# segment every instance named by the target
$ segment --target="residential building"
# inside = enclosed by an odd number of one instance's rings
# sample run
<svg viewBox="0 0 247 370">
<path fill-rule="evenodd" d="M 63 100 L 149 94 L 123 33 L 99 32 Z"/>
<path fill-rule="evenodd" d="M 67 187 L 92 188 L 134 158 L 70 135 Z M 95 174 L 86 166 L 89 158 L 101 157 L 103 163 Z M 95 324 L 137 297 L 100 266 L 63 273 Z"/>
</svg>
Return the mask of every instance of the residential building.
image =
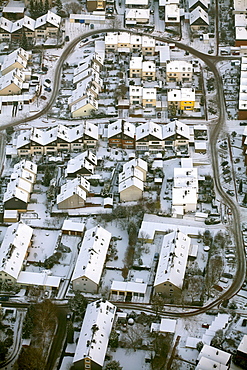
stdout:
<svg viewBox="0 0 247 370">
<path fill-rule="evenodd" d="M 238 113 L 238 119 L 247 119 L 247 57 L 242 57 L 241 60 L 241 65 L 240 80 L 239 85 L 240 83 L 239 92 Z"/>
<path fill-rule="evenodd" d="M 81 222 L 77 222 L 69 219 L 65 219 L 61 230 L 63 235 L 78 236 L 82 237 L 84 235 L 85 223 Z"/>
<path fill-rule="evenodd" d="M 183 111 L 186 110 L 193 110 L 195 105 L 195 90 L 192 88 L 182 88 L 180 89 L 172 89 L 167 92 L 168 109 L 171 111 L 175 110 L 174 111 L 175 115 L 178 109 L 179 110 Z"/>
<path fill-rule="evenodd" d="M 106 1 L 104 0 L 86 0 L 86 5 L 88 12 L 99 11 L 103 11 L 105 9 L 106 5 Z"/>
<path fill-rule="evenodd" d="M 156 293 L 160 293 L 166 297 L 171 298 L 179 297 L 182 291 L 187 262 L 191 240 L 189 237 L 180 231 L 174 231 L 164 236 L 160 253 L 157 270 L 154 283 L 154 288 Z"/>
<path fill-rule="evenodd" d="M 149 23 L 150 15 L 150 9 L 138 9 L 130 8 L 132 9 L 126 8 L 125 13 L 125 25 L 127 26 L 131 26 L 140 24 L 140 25 L 144 24 Z"/>
<path fill-rule="evenodd" d="M 76 370 L 84 370 L 89 369 L 96 370 L 101 370 L 103 367 L 105 357 L 112 328 L 114 324 L 114 320 L 116 311 L 116 306 L 105 300 L 99 300 L 88 304 L 82 325 L 73 361 L 73 368 Z"/>
<path fill-rule="evenodd" d="M 126 167 L 125 170 L 120 173 L 119 174 L 119 183 L 120 183 L 128 179 L 129 178 L 134 177 L 142 181 L 144 180 L 144 176 L 142 171 L 135 167 Z"/>
<path fill-rule="evenodd" d="M 208 11 L 209 3 L 209 1 L 207 0 L 189 0 L 188 2 L 189 6 L 189 10 L 190 12 L 192 11 L 199 6 L 200 7 L 206 12 Z"/>
<path fill-rule="evenodd" d="M 135 125 L 122 119 L 118 119 L 118 120 L 108 125 L 108 143 L 110 147 L 118 147 L 124 149 L 135 149 Z"/>
<path fill-rule="evenodd" d="M 0 96 L 9 95 L 20 95 L 24 87 L 24 83 L 26 78 L 24 71 L 20 69 L 15 68 L 17 69 L 12 70 L 1 77 L 0 78 Z"/>
<path fill-rule="evenodd" d="M 197 6 L 190 14 L 190 25 L 191 29 L 196 30 L 203 30 L 208 29 L 209 23 L 209 18 L 208 13 L 199 6 Z"/>
<path fill-rule="evenodd" d="M 246 14 L 247 12 L 247 0 L 233 0 L 233 14 Z"/>
<path fill-rule="evenodd" d="M 126 32 L 122 32 L 118 33 L 107 33 L 105 37 L 105 48 L 106 52 L 112 52 L 127 53 L 140 51 L 144 57 L 145 55 L 149 56 L 155 54 L 155 40 L 147 36 L 133 35 Z"/>
<path fill-rule="evenodd" d="M 69 160 L 67 165 L 66 172 L 65 170 L 66 177 L 77 177 L 77 175 L 90 175 L 94 174 L 95 167 L 97 164 L 97 156 L 90 151 L 88 150 L 84 152 Z"/>
<path fill-rule="evenodd" d="M 244 335 L 237 349 L 236 358 L 236 363 L 239 364 L 239 363 L 245 366 L 246 368 L 247 364 L 247 335 Z"/>
<path fill-rule="evenodd" d="M 143 87 L 139 86 L 132 86 L 130 84 L 129 89 L 129 93 L 130 105 L 142 105 Z"/>
<path fill-rule="evenodd" d="M 142 66 L 143 60 L 142 62 L 142 57 L 132 57 L 130 61 L 130 65 L 129 76 L 131 78 L 141 78 L 142 76 Z"/>
<path fill-rule="evenodd" d="M 3 7 L 2 13 L 4 17 L 10 20 L 16 20 L 20 19 L 24 16 L 25 6 L 20 2 L 10 2 L 10 3 Z"/>
<path fill-rule="evenodd" d="M 136 150 L 139 151 L 149 151 L 147 150 L 155 151 L 160 150 L 163 148 L 164 144 L 163 139 L 162 126 L 151 121 L 148 122 L 141 125 L 136 128 Z"/>
<path fill-rule="evenodd" d="M 165 7 L 165 25 L 168 26 L 179 26 L 180 24 L 180 9 L 178 4 L 176 3 L 170 3 L 172 4 L 167 4 Z"/>
<path fill-rule="evenodd" d="M 5 75 L 15 69 L 23 69 L 27 68 L 27 65 L 28 61 L 31 57 L 31 52 L 28 52 L 21 48 L 17 49 L 11 53 L 5 56 L 4 60 L 1 66 L 1 70 L 2 76 Z"/>
<path fill-rule="evenodd" d="M 147 0 L 125 0 L 125 4 L 126 8 L 148 8 L 149 4 L 149 1 Z"/>
<path fill-rule="evenodd" d="M 7 228 L 4 238 L 1 244 L 0 253 L 0 281 L 1 283 L 5 282 L 9 285 L 15 283 L 21 271 L 23 266 L 24 260 L 28 252 L 28 249 L 31 245 L 32 239 L 33 229 L 27 225 L 21 222 L 12 225 Z"/>
<path fill-rule="evenodd" d="M 98 127 L 90 122 L 87 121 L 82 124 L 72 127 L 68 127 L 60 124 L 56 127 L 46 130 L 36 128 L 26 131 L 21 131 L 17 138 L 17 144 L 16 144 L 18 155 L 22 157 L 37 155 L 55 155 L 66 152 L 80 152 L 86 148 L 94 148 L 98 140 Z"/>
<path fill-rule="evenodd" d="M 145 56 L 150 56 L 155 54 L 155 39 L 151 38 L 147 36 L 142 36 L 142 54 Z"/>
<path fill-rule="evenodd" d="M 157 97 L 156 88 L 153 88 L 143 87 L 142 92 L 142 102 L 143 108 L 155 108 L 156 106 L 156 101 Z"/>
<path fill-rule="evenodd" d="M 86 231 L 82 242 L 80 250 L 71 280 L 73 285 L 73 290 L 79 290 L 83 292 L 97 293 L 99 286 L 100 281 L 103 270 L 108 249 L 111 238 L 111 233 L 105 229 L 100 226 L 96 226 Z"/>
<path fill-rule="evenodd" d="M 143 181 L 133 176 L 120 183 L 119 184 L 120 201 L 123 202 L 132 201 L 136 201 L 142 199 L 143 192 L 144 188 Z"/>
<path fill-rule="evenodd" d="M 57 205 L 58 209 L 72 209 L 84 207 L 85 205 L 87 195 L 90 190 L 90 184 L 86 179 L 81 176 L 78 176 L 78 177 L 72 180 L 68 181 L 63 185 L 61 187 L 60 192 L 57 197 Z"/>
<path fill-rule="evenodd" d="M 185 124 L 177 120 L 174 120 L 165 125 L 162 126 L 162 131 L 164 143 L 164 147 L 167 149 L 172 149 L 176 151 L 185 150 L 183 149 L 188 149 L 188 147 L 190 139 L 190 127 Z"/>
<path fill-rule="evenodd" d="M 206 344 L 205 343 L 201 351 L 198 356 L 198 364 L 196 368 L 198 370 L 219 368 L 220 369 L 229 369 L 230 364 L 231 360 L 231 354 L 228 353 L 219 349 Z"/>
<path fill-rule="evenodd" d="M 156 78 L 156 66 L 154 61 L 143 61 L 142 66 L 142 80 L 154 81 Z"/>
<path fill-rule="evenodd" d="M 131 168 L 136 168 L 140 171 L 142 172 L 143 176 L 143 181 L 146 181 L 146 175 L 148 170 L 148 166 L 147 162 L 140 158 L 135 158 L 123 164 L 123 170 L 124 172 L 129 170 Z"/>
<path fill-rule="evenodd" d="M 29 161 L 24 160 L 14 165 L 13 172 L 11 176 L 10 181 L 7 186 L 7 188 L 3 198 L 4 206 L 5 210 L 15 210 L 26 211 L 28 203 L 30 199 L 31 194 L 33 190 L 33 186 L 36 180 L 37 170 L 37 165 Z"/>
<path fill-rule="evenodd" d="M 74 118 L 79 117 L 87 117 L 91 115 L 94 111 L 98 110 L 98 102 L 94 97 L 90 96 L 85 96 L 87 97 L 84 97 L 78 102 L 72 105 L 71 108 L 72 117 Z"/>
<path fill-rule="evenodd" d="M 175 60 L 171 61 L 168 61 L 166 67 L 166 78 L 167 82 L 191 82 L 192 80 L 193 74 L 193 70 L 192 63 L 186 61 L 182 61 Z"/>
<path fill-rule="evenodd" d="M 142 282 L 130 281 L 126 282 L 113 280 L 111 287 L 111 293 L 113 296 L 113 300 L 121 300 L 129 302 L 134 301 L 132 300 L 136 301 L 144 298 L 147 288 L 147 284 Z"/>
</svg>

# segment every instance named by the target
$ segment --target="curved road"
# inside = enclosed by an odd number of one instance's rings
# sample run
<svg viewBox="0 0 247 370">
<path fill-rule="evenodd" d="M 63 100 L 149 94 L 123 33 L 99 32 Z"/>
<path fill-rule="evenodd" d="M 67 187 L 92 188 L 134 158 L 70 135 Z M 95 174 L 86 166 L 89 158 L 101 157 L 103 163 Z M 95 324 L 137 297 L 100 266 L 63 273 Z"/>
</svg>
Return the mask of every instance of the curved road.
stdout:
<svg viewBox="0 0 247 370">
<path fill-rule="evenodd" d="M 135 34 L 150 36 L 161 42 L 172 42 L 179 48 L 183 50 L 188 51 L 193 55 L 202 60 L 212 71 L 215 77 L 217 93 L 216 97 L 217 101 L 219 116 L 210 127 L 210 146 L 213 170 L 214 174 L 215 184 L 217 191 L 224 201 L 227 206 L 232 210 L 234 225 L 234 233 L 236 249 L 237 263 L 237 270 L 236 275 L 230 288 L 219 297 L 210 303 L 203 307 L 193 311 L 179 314 L 182 316 L 193 316 L 204 312 L 218 305 L 224 300 L 232 297 L 239 291 L 244 281 L 246 272 L 245 252 L 243 243 L 239 209 L 238 205 L 225 193 L 220 183 L 219 176 L 219 171 L 217 147 L 217 139 L 225 121 L 225 104 L 222 80 L 215 63 L 226 58 L 216 56 L 208 55 L 196 50 L 190 46 L 172 39 L 131 30 L 111 28 L 104 28 L 87 32 L 79 36 L 68 44 L 58 61 L 54 76 L 54 88 L 50 99 L 46 106 L 39 112 L 32 116 L 17 120 L 11 123 L 3 125 L 0 128 L 2 130 L 8 127 L 31 121 L 40 117 L 49 111 L 53 104 L 59 91 L 60 83 L 60 78 L 63 64 L 78 42 L 95 34 L 110 32 L 127 32 Z"/>
</svg>

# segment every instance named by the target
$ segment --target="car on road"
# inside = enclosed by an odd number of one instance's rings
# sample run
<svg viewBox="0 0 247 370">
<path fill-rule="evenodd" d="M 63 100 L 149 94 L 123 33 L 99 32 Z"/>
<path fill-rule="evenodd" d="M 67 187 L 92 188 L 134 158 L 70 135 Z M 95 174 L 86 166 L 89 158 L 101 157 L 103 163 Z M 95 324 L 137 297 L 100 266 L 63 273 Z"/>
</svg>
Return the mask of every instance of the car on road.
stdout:
<svg viewBox="0 0 247 370">
<path fill-rule="evenodd" d="M 227 190 L 226 193 L 231 196 L 234 196 L 235 195 L 234 191 L 230 190 Z"/>
<path fill-rule="evenodd" d="M 161 118 L 161 112 L 157 112 L 157 118 Z"/>
<path fill-rule="evenodd" d="M 213 50 L 212 49 L 208 51 L 208 54 L 213 54 Z"/>
<path fill-rule="evenodd" d="M 68 35 L 65 36 L 65 40 L 66 42 L 70 41 L 70 39 Z"/>
</svg>

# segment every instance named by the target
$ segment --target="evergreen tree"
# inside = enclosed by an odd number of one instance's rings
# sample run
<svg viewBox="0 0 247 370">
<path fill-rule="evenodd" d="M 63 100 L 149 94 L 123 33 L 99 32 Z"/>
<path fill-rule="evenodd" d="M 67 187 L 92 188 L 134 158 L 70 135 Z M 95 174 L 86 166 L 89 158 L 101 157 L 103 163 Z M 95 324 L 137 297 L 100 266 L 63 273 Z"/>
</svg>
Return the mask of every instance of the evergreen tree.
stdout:
<svg viewBox="0 0 247 370">
<path fill-rule="evenodd" d="M 24 50 L 27 50 L 28 48 L 28 42 L 25 31 L 23 31 L 22 36 L 21 42 L 20 45 Z"/>
<path fill-rule="evenodd" d="M 49 3 L 49 1 L 47 0 L 45 0 L 44 6 L 44 10 L 46 14 L 50 8 Z"/>
<path fill-rule="evenodd" d="M 63 15 L 64 12 L 61 0 L 56 0 L 56 4 L 55 2 L 57 13 L 59 16 Z"/>
</svg>

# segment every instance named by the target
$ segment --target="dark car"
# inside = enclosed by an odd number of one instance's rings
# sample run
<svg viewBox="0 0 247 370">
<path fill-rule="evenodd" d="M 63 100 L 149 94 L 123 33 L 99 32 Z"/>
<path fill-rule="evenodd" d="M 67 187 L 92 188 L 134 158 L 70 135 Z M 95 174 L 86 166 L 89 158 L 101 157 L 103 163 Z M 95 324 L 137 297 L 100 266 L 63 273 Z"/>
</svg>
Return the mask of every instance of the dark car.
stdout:
<svg viewBox="0 0 247 370">
<path fill-rule="evenodd" d="M 66 37 L 65 35 L 65 40 L 66 42 L 70 41 L 70 39 L 68 35 Z"/>
<path fill-rule="evenodd" d="M 161 112 L 158 112 L 157 114 L 157 118 L 161 118 Z"/>
</svg>

